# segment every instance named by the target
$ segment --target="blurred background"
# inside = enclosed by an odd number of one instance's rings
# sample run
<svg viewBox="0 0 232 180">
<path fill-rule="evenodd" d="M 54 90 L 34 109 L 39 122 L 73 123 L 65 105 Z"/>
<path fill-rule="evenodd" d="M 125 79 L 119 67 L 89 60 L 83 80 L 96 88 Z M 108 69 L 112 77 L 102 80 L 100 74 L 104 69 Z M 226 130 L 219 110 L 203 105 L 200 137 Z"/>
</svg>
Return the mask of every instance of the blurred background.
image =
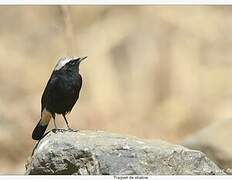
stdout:
<svg viewBox="0 0 232 180">
<path fill-rule="evenodd" d="M 101 130 L 150 139 L 161 139 L 173 143 L 180 143 L 186 138 L 217 121 L 217 122 L 232 117 L 232 84 L 231 80 L 232 70 L 232 7 L 218 6 L 0 6 L 0 136 L 0 174 L 23 174 L 25 170 L 24 166 L 36 142 L 31 139 L 31 133 L 40 117 L 40 99 L 49 77 L 58 59 L 65 56 L 88 56 L 87 60 L 81 64 L 81 73 L 84 81 L 79 100 L 68 117 L 71 127 L 75 129 L 92 130 Z M 57 116 L 58 127 L 66 127 L 62 118 Z M 49 129 L 53 128 L 52 122 Z"/>
</svg>

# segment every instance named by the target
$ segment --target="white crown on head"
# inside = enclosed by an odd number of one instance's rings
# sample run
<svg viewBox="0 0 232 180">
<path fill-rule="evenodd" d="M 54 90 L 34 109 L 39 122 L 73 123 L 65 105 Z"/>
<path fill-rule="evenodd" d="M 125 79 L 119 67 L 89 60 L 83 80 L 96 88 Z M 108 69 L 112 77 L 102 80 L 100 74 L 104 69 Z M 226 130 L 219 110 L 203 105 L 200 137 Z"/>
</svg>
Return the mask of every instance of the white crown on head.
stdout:
<svg viewBox="0 0 232 180">
<path fill-rule="evenodd" d="M 56 65 L 54 70 L 60 70 L 63 66 L 69 62 L 74 59 L 77 59 L 79 57 L 64 57 L 60 58 Z"/>
</svg>

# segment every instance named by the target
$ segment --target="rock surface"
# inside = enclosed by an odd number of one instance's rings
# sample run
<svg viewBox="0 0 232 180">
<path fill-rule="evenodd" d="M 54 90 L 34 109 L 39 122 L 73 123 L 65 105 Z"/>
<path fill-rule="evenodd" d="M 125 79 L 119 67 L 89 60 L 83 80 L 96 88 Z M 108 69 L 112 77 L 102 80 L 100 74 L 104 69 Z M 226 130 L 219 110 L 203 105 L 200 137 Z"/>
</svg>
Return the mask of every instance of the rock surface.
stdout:
<svg viewBox="0 0 232 180">
<path fill-rule="evenodd" d="M 232 168 L 232 142 L 230 138 L 232 137 L 232 121 L 231 119 L 227 119 L 222 121 L 217 122 L 186 139 L 182 144 L 183 145 L 188 148 L 198 150 L 204 153 L 212 160 L 221 168 L 227 170 L 228 168 Z"/>
<path fill-rule="evenodd" d="M 84 131 L 72 132 L 64 130 L 58 130 L 60 131 L 50 132 L 38 143 L 33 152 L 32 156 L 26 166 L 26 174 L 61 174 L 84 175 L 114 175 L 118 174 L 123 175 L 215 175 L 222 175 L 225 173 L 219 168 L 202 153 L 198 151 L 188 149 L 178 145 L 174 145 L 158 140 L 144 140 L 133 137 L 124 136 L 116 134 L 108 133 L 101 131 Z"/>
</svg>

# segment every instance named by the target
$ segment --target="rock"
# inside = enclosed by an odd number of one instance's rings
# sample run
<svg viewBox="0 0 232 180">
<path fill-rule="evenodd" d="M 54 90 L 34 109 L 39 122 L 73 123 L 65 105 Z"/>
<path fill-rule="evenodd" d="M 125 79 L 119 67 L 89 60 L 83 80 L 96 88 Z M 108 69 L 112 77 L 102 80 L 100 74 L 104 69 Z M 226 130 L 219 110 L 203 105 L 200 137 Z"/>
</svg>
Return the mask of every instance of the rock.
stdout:
<svg viewBox="0 0 232 180">
<path fill-rule="evenodd" d="M 217 122 L 186 139 L 181 144 L 188 148 L 198 150 L 203 152 L 221 168 L 227 170 L 228 168 L 232 168 L 232 142 L 230 138 L 232 137 L 232 120 L 230 119 L 229 119 Z"/>
<path fill-rule="evenodd" d="M 194 150 L 190 150 L 179 145 L 174 145 L 158 140 L 144 140 L 133 137 L 124 136 L 116 134 L 103 132 L 104 131 L 81 131 L 75 132 L 64 130 L 58 130 L 56 131 L 50 132 L 37 144 L 29 161 L 26 166 L 26 174 L 44 174 L 48 175 L 52 174 L 81 175 L 114 175 L 118 174 L 123 175 L 215 175 L 224 175 L 223 171 L 202 153 Z"/>
</svg>

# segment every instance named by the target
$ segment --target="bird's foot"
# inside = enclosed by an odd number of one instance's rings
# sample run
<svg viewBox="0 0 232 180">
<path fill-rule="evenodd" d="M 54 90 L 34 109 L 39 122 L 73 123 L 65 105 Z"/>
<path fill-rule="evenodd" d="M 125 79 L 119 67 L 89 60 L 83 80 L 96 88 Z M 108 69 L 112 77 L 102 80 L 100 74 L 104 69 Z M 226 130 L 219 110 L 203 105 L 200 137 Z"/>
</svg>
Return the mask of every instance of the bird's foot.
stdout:
<svg viewBox="0 0 232 180">
<path fill-rule="evenodd" d="M 71 128 L 68 128 L 68 131 L 74 132 L 78 132 L 80 130 L 75 130 Z"/>
<path fill-rule="evenodd" d="M 64 132 L 65 130 L 66 129 L 62 129 L 54 128 L 56 129 L 52 129 L 52 132 L 56 133 L 57 132 Z"/>
</svg>

